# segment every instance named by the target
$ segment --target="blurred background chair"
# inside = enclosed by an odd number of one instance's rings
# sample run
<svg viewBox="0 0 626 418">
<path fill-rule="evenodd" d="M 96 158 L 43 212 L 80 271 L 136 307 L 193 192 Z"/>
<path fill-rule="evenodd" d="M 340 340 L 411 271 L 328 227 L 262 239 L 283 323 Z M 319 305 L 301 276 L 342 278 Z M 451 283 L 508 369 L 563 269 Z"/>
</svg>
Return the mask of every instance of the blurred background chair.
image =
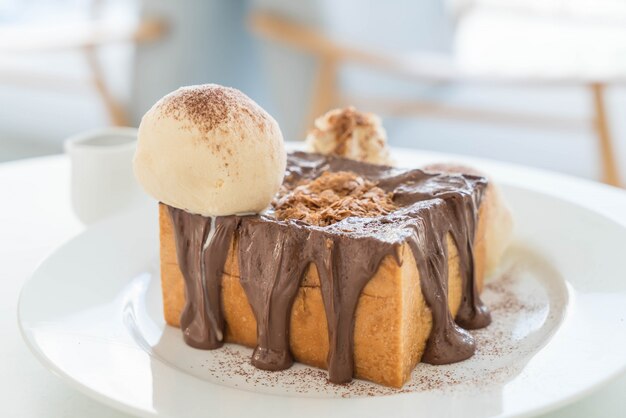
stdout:
<svg viewBox="0 0 626 418">
<path fill-rule="evenodd" d="M 165 33 L 165 22 L 157 19 L 115 19 L 102 17 L 103 0 L 91 0 L 86 6 L 87 15 L 85 19 L 70 21 L 58 21 L 10 24 L 0 25 L 0 55 L 4 58 L 0 70 L 0 83 L 25 84 L 31 87 L 47 89 L 59 87 L 72 92 L 78 86 L 92 87 L 101 100 L 111 124 L 117 126 L 126 126 L 130 124 L 130 120 L 124 108 L 110 91 L 104 69 L 98 56 L 98 49 L 117 44 L 131 44 L 135 46 L 160 38 Z M 11 58 L 29 54 L 63 53 L 75 51 L 83 56 L 88 69 L 88 76 L 84 78 L 67 76 L 59 74 L 50 74 L 46 67 L 35 70 L 24 70 L 11 64 Z"/>
<path fill-rule="evenodd" d="M 614 14 L 596 14 L 590 23 L 588 18 L 575 23 L 583 27 L 579 32 L 569 22 L 551 22 L 547 27 L 528 17 L 541 3 L 529 1 L 525 2 L 508 1 L 495 2 L 486 0 L 474 2 L 488 8 L 494 5 L 498 13 L 491 17 L 495 24 L 485 16 L 475 17 L 479 22 L 463 23 L 463 16 L 470 14 L 470 2 L 466 1 L 457 13 L 460 29 L 455 54 L 439 54 L 423 52 L 394 53 L 346 43 L 328 36 L 324 32 L 278 15 L 264 12 L 254 12 L 250 18 L 250 28 L 256 35 L 313 55 L 317 61 L 314 89 L 307 125 L 311 126 L 314 118 L 332 108 L 350 104 L 386 115 L 449 118 L 495 124 L 527 125 L 537 128 L 576 130 L 587 127 L 594 131 L 598 155 L 600 159 L 602 181 L 612 185 L 621 185 L 605 103 L 605 91 L 607 87 L 626 83 L 626 39 L 618 43 L 606 33 L 607 25 L 614 25 L 625 34 L 619 25 L 626 22 L 626 8 L 621 9 L 621 20 Z M 426 99 L 400 99 L 392 97 L 370 97 L 342 92 L 339 76 L 341 66 L 353 64 L 421 83 L 459 83 L 498 86 L 557 88 L 568 86 L 584 88 L 592 104 L 589 118 L 570 118 L 559 116 L 547 116 L 537 112 L 529 113 L 482 109 L 471 106 L 457 106 Z M 503 11 L 515 17 L 508 25 Z M 564 10 L 560 10 L 556 17 L 562 17 Z M 599 28 L 600 34 L 592 31 Z M 568 35 L 577 37 L 568 40 Z M 608 48 L 606 42 L 613 42 Z"/>
<path fill-rule="evenodd" d="M 288 140 L 301 140 L 314 117 L 334 106 L 350 103 L 382 115 L 392 145 L 471 155 L 530 165 L 619 184 L 618 164 L 626 160 L 626 119 L 618 116 L 626 110 L 626 90 L 621 84 L 626 72 L 626 3 L 620 0 L 395 0 L 387 2 L 372 0 L 179 0 L 0 0 L 0 161 L 59 152 L 64 138 L 79 131 L 111 124 L 138 124 L 143 114 L 159 97 L 182 85 L 213 82 L 240 88 L 275 116 Z"/>
</svg>

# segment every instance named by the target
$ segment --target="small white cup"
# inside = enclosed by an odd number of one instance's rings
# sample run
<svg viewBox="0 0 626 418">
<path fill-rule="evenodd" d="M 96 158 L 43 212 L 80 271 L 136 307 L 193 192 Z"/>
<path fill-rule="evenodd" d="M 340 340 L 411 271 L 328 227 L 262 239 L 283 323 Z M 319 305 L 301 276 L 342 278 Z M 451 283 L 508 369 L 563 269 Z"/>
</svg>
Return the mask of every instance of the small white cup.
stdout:
<svg viewBox="0 0 626 418">
<path fill-rule="evenodd" d="M 147 203 L 147 199 L 134 178 L 132 166 L 132 162 L 137 140 L 137 130 L 133 128 L 116 128 L 99 129 L 78 134 L 66 140 L 64 144 L 65 150 L 71 161 L 71 187 L 72 205 L 77 216 L 84 224 L 89 224 L 123 211 L 130 210 L 136 207 Z"/>
</svg>

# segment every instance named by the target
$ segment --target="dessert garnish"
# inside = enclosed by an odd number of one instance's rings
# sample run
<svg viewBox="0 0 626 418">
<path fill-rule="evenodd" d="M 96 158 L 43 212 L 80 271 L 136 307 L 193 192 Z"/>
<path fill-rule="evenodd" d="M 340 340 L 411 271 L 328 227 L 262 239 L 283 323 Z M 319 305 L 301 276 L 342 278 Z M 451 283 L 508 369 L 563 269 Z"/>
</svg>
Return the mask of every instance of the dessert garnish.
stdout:
<svg viewBox="0 0 626 418">
<path fill-rule="evenodd" d="M 387 144 L 387 135 L 380 119 L 376 114 L 361 112 L 350 106 L 345 108 L 334 109 L 316 119 L 313 127 L 309 132 L 306 139 L 308 151 L 321 154 L 337 156 L 369 163 L 387 165 L 392 165 Z"/>
<path fill-rule="evenodd" d="M 308 180 L 290 189 L 284 185 L 280 190 L 273 203 L 276 218 L 282 220 L 289 219 L 300 220 L 308 224 L 320 226 L 326 226 L 349 217 L 373 217 L 387 214 L 395 209 L 391 194 L 376 186 L 376 184 L 352 172 L 342 171 L 338 172 L 324 172 L 318 177 L 312 180 Z"/>
</svg>

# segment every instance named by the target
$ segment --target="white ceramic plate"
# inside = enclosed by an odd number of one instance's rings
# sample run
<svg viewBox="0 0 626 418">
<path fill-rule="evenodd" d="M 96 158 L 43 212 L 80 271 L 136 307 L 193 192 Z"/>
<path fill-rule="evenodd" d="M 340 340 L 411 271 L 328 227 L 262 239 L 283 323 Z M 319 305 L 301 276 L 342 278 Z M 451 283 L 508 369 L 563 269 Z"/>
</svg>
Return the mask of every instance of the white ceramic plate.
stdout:
<svg viewBox="0 0 626 418">
<path fill-rule="evenodd" d="M 484 298 L 493 311 L 494 323 L 486 329 L 475 332 L 479 348 L 477 355 L 466 362 L 444 366 L 418 365 L 404 391 L 394 391 L 359 380 L 348 386 L 335 386 L 325 383 L 325 372 L 299 365 L 286 372 L 270 373 L 253 369 L 246 360 L 250 350 L 231 345 L 217 351 L 201 351 L 185 346 L 178 330 L 163 324 L 159 283 L 156 215 L 130 214 L 94 226 L 53 253 L 41 266 L 23 289 L 19 305 L 19 322 L 25 340 L 40 361 L 74 387 L 109 405 L 137 415 L 171 417 L 182 416 L 329 417 L 432 417 L 436 416 L 499 417 L 528 416 L 556 408 L 585 394 L 626 369 L 626 281 L 622 275 L 626 229 L 601 215 L 571 203 L 534 191 L 503 183 L 503 191 L 515 215 L 516 241 L 506 256 L 499 274 L 488 284 Z"/>
</svg>

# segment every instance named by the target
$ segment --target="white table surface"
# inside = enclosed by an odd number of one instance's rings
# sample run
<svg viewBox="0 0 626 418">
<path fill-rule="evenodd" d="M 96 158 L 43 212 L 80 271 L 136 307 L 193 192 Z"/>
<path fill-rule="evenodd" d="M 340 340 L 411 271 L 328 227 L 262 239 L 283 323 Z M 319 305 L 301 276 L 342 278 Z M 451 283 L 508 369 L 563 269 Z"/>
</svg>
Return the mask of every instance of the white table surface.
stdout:
<svg viewBox="0 0 626 418">
<path fill-rule="evenodd" d="M 88 417 L 93 418 L 106 417 L 111 418 L 128 416 L 100 404 L 70 388 L 43 367 L 31 354 L 22 340 L 17 325 L 16 311 L 19 291 L 41 260 L 57 246 L 80 232 L 84 228 L 72 214 L 69 197 L 69 161 L 60 155 L 16 162 L 0 164 L 0 277 L 2 281 L 0 293 L 0 416 L 33 418 L 48 417 Z M 594 209 L 617 221 L 626 225 L 626 192 L 591 182 L 501 163 L 480 161 L 465 158 L 470 162 L 492 174 L 495 179 L 543 190 Z M 551 418 L 626 417 L 626 374 L 618 378 L 573 404 L 544 416 Z M 396 154 L 401 162 L 410 160 L 415 151 L 405 151 Z M 420 158 L 442 159 L 434 153 L 420 152 Z"/>
</svg>

